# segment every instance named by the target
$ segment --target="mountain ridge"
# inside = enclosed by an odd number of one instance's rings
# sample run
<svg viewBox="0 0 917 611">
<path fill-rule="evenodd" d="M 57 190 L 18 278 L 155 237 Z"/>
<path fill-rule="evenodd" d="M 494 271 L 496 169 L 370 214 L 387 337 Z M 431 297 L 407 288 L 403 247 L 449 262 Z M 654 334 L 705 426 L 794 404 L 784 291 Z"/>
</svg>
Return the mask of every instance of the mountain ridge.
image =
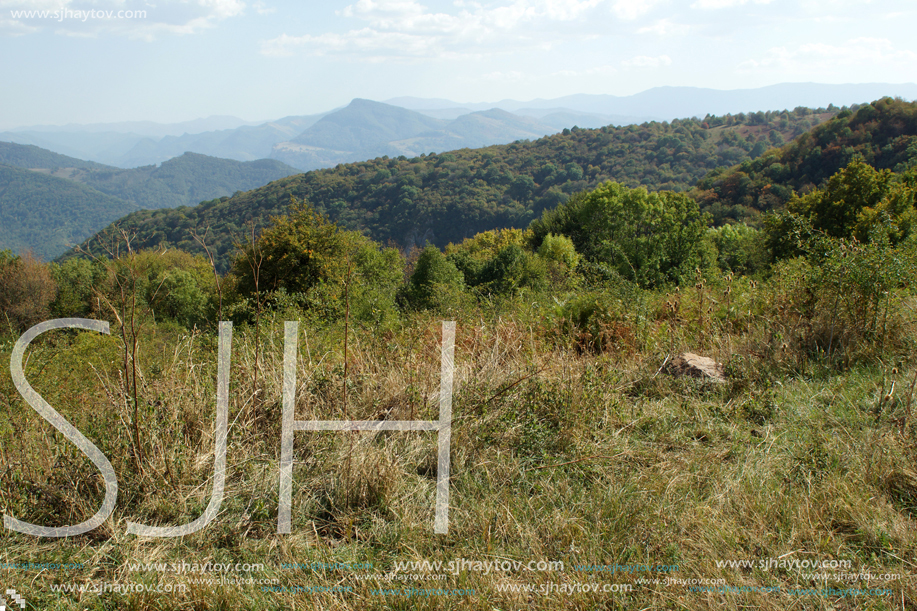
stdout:
<svg viewBox="0 0 917 611">
<path fill-rule="evenodd" d="M 477 103 L 461 103 L 441 98 L 398 97 L 389 99 L 386 103 L 400 105 L 410 109 L 463 107 L 472 110 L 483 110 L 487 108 L 499 108 L 513 112 L 526 107 L 536 109 L 555 107 L 566 107 L 583 112 L 603 114 L 632 115 L 646 120 L 669 121 L 677 118 L 746 112 L 791 110 L 797 107 L 813 108 L 850 105 L 884 97 L 903 97 L 910 100 L 917 99 L 917 83 L 822 84 L 821 83 L 780 83 L 763 87 L 728 90 L 697 87 L 664 86 L 656 87 L 627 96 L 618 96 L 606 94 L 576 94 L 548 99 L 542 98 L 526 101 L 506 99 L 497 102 Z M 693 98 L 691 108 L 686 108 L 684 102 L 686 98 Z M 662 104 L 673 99 L 677 100 L 677 104 Z"/>
<path fill-rule="evenodd" d="M 650 121 L 669 121 L 678 118 L 746 112 L 791 110 L 797 107 L 821 107 L 850 105 L 889 96 L 917 99 L 917 85 L 910 83 L 897 84 L 877 83 L 857 85 L 838 85 L 811 83 L 782 83 L 754 89 L 720 90 L 695 87 L 660 87 L 625 96 L 601 94 L 574 94 L 561 97 L 462 104 L 441 98 L 400 97 L 381 102 L 419 112 L 435 119 L 453 121 L 466 114 L 498 108 L 515 114 L 533 117 L 546 125 L 545 135 L 575 126 L 594 128 L 610 125 L 638 124 Z M 347 107 L 343 106 L 319 114 L 293 115 L 272 121 L 250 122 L 228 130 L 226 121 L 244 122 L 234 117 L 213 117 L 172 124 L 152 124 L 133 122 L 65 126 L 61 132 L 55 126 L 33 126 L 0 133 L 0 140 L 34 145 L 62 154 L 124 168 L 137 167 L 165 161 L 188 151 L 216 157 L 247 161 L 270 156 L 274 146 L 293 140 L 322 118 Z M 304 171 L 355 160 L 312 152 L 311 165 L 301 164 L 297 168 Z M 364 158 L 395 153 L 381 148 L 364 153 Z M 527 137 L 519 134 L 502 142 L 477 143 L 477 145 L 504 143 Z M 208 125 L 222 129 L 192 133 Z M 295 152 L 296 143 L 278 148 Z M 285 153 L 277 156 L 281 161 L 292 161 Z"/>
<path fill-rule="evenodd" d="M 687 191 L 713 168 L 732 166 L 809 130 L 840 111 L 798 109 L 790 113 L 762 113 L 715 118 L 724 124 L 712 126 L 699 119 L 595 129 L 569 129 L 540 139 L 415 157 L 382 157 L 309 172 L 282 179 L 249 192 L 201 203 L 194 208 L 135 212 L 102 231 L 95 240 L 108 241 L 120 227 L 132 232 L 137 248 L 169 246 L 196 253 L 202 250 L 189 231 L 207 229 L 220 271 L 226 271 L 240 235 L 267 227 L 272 216 L 283 215 L 292 197 L 306 202 L 343 228 L 361 231 L 381 243 L 395 242 L 407 250 L 431 242 L 440 247 L 490 229 L 525 226 L 542 211 L 557 206 L 574 193 L 589 189 L 607 180 L 616 180 L 628 186 Z M 92 240 L 83 244 L 86 249 L 96 248 Z"/>
<path fill-rule="evenodd" d="M 441 152 L 462 148 L 476 148 L 518 140 L 538 138 L 561 130 L 535 119 L 518 115 L 499 109 L 492 109 L 464 114 L 451 121 L 427 116 L 421 113 L 382 103 L 358 98 L 345 108 L 325 116 L 296 138 L 274 145 L 271 157 L 306 171 L 383 156 L 415 156 L 422 153 Z"/>
<path fill-rule="evenodd" d="M 0 206 L 0 249 L 33 250 L 40 258 L 54 258 L 125 214 L 143 208 L 177 207 L 249 190 L 298 171 L 275 160 L 265 159 L 247 162 L 220 159 L 189 152 L 161 164 L 131 169 L 120 169 L 57 154 L 37 147 L 0 142 Z"/>
</svg>

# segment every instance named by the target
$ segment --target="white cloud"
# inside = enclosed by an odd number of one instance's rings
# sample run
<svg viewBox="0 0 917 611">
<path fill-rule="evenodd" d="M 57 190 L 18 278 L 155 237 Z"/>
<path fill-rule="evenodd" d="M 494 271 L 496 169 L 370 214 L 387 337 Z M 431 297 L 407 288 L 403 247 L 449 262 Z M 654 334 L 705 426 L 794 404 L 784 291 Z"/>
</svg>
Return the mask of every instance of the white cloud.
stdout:
<svg viewBox="0 0 917 611">
<path fill-rule="evenodd" d="M 481 77 L 483 80 L 495 82 L 513 82 L 517 83 L 525 81 L 530 81 L 535 80 L 519 71 L 510 71 L 506 72 L 500 71 L 495 71 L 484 75 Z"/>
<path fill-rule="evenodd" d="M 308 34 L 300 36 L 284 35 L 262 42 L 262 54 L 277 56 L 290 55 L 298 51 L 311 55 L 336 55 L 362 58 L 370 57 L 411 58 L 478 57 L 484 54 L 523 48 L 550 48 L 562 40 L 582 40 L 598 31 L 604 24 L 592 14 L 607 0 L 516 0 L 497 6 L 458 1 L 453 4 L 457 10 L 450 13 L 432 11 L 416 0 L 359 0 L 339 12 L 340 16 L 365 22 L 365 27 L 352 29 L 343 33 Z M 658 0 L 637 0 L 641 2 L 652 3 Z"/>
<path fill-rule="evenodd" d="M 0 36 L 19 36 L 31 33 L 37 31 L 36 28 L 28 26 L 20 21 L 13 19 L 0 18 Z"/>
<path fill-rule="evenodd" d="M 65 8 L 70 5 L 71 0 L 0 0 L 0 8 L 10 8 L 28 10 L 53 10 Z"/>
<path fill-rule="evenodd" d="M 370 58 L 381 49 L 390 54 L 396 53 L 405 57 L 426 56 L 435 52 L 435 38 L 405 34 L 397 32 L 381 32 L 366 28 L 342 34 L 327 33 L 316 36 L 309 35 L 298 37 L 289 36 L 285 34 L 262 44 L 262 54 L 269 56 L 290 56 L 299 48 L 306 49 L 312 55 L 320 56 L 347 53 L 368 54 Z"/>
<path fill-rule="evenodd" d="M 236 16 L 241 14 L 245 7 L 245 3 L 240 0 L 197 0 L 201 7 L 209 10 L 206 17 L 209 18 L 223 19 Z"/>
<path fill-rule="evenodd" d="M 621 62 L 622 66 L 627 67 L 632 67 L 655 68 L 672 65 L 672 61 L 670 57 L 666 55 L 655 56 L 657 57 L 643 56 L 637 56 Z"/>
<path fill-rule="evenodd" d="M 269 7 L 263 2 L 257 1 L 252 6 L 259 15 L 263 15 L 272 14 L 276 12 L 276 7 Z"/>
<path fill-rule="evenodd" d="M 772 48 L 761 58 L 748 60 L 739 65 L 740 71 L 749 72 L 764 70 L 778 70 L 783 72 L 808 73 L 815 71 L 832 71 L 839 68 L 846 70 L 853 66 L 881 65 L 886 67 L 898 64 L 911 71 L 917 59 L 917 53 L 910 50 L 897 49 L 889 39 L 861 37 L 847 41 L 844 45 L 834 45 L 823 43 L 807 43 L 792 49 L 784 46 Z"/>
<path fill-rule="evenodd" d="M 662 37 L 677 36 L 682 36 L 690 33 L 692 27 L 688 25 L 673 22 L 668 19 L 662 19 L 648 26 L 643 27 L 636 30 L 636 34 L 650 34 Z"/>
<path fill-rule="evenodd" d="M 756 4 L 769 4 L 774 0 L 698 0 L 690 6 L 696 9 L 716 9 L 731 8 L 751 3 Z"/>
<path fill-rule="evenodd" d="M 549 75 L 552 77 L 578 77 L 600 75 L 611 75 L 617 73 L 618 71 L 616 67 L 609 65 L 603 65 L 579 70 L 560 70 Z"/>
<path fill-rule="evenodd" d="M 620 19 L 627 20 L 631 20 L 636 19 L 644 15 L 653 9 L 662 0 L 617 0 L 613 6 L 613 11 Z"/>
</svg>

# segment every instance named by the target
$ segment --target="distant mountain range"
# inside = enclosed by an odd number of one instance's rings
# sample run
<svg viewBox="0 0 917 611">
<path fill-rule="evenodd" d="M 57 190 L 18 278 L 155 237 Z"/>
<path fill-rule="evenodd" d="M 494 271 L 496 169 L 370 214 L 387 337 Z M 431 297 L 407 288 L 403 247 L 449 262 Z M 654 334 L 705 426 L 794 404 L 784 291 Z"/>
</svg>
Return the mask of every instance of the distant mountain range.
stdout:
<svg viewBox="0 0 917 611">
<path fill-rule="evenodd" d="M 188 152 L 241 161 L 269 158 L 273 145 L 297 136 L 323 116 L 319 115 L 289 117 L 256 125 L 249 125 L 239 119 L 227 118 L 217 121 L 210 119 L 171 125 L 148 124 L 143 122 L 78 126 L 24 128 L 0 133 L 0 141 L 36 146 L 75 158 L 86 159 L 121 168 L 129 168 L 157 164 Z M 232 125 L 236 126 L 192 132 L 180 131 L 180 127 L 199 128 L 210 125 L 221 126 Z"/>
<path fill-rule="evenodd" d="M 896 84 L 873 83 L 867 84 L 846 84 L 786 83 L 752 89 L 720 90 L 692 87 L 657 87 L 629 96 L 579 94 L 550 99 L 539 99 L 528 101 L 504 100 L 499 102 L 463 104 L 449 100 L 433 98 L 400 97 L 386 100 L 386 103 L 425 113 L 465 113 L 496 108 L 515 113 L 540 117 L 539 111 L 562 112 L 566 110 L 617 118 L 613 123 L 620 124 L 640 123 L 647 120 L 666 121 L 681 118 L 775 110 L 792 110 L 797 107 L 813 108 L 850 105 L 887 97 L 901 97 L 907 100 L 917 99 L 917 83 Z"/>
<path fill-rule="evenodd" d="M 249 162 L 219 159 L 189 152 L 156 166 L 122 169 L 61 155 L 37 147 L 0 142 L 0 249 L 12 249 L 15 253 L 30 248 L 39 258 L 53 258 L 118 218 L 141 208 L 151 209 L 187 205 L 252 189 L 299 172 L 276 160 L 265 159 Z"/>
<path fill-rule="evenodd" d="M 271 157 L 303 170 L 317 169 L 384 156 L 396 157 L 401 156 L 413 157 L 423 153 L 439 152 L 468 148 L 476 148 L 526 139 L 535 139 L 564 129 L 530 117 L 517 115 L 497 109 L 464 114 L 453 120 L 441 119 L 399 107 L 369 100 L 355 99 L 345 108 L 325 116 L 292 140 L 274 145 Z"/>
<path fill-rule="evenodd" d="M 123 168 L 157 164 L 187 152 L 240 161 L 273 158 L 304 171 L 382 156 L 411 155 L 533 139 L 575 126 L 589 128 L 745 112 L 849 105 L 888 96 L 917 100 L 917 84 L 892 84 L 831 85 L 798 83 L 729 91 L 687 87 L 660 87 L 629 96 L 579 94 L 557 98 L 525 101 L 507 100 L 490 103 L 461 103 L 449 100 L 408 97 L 393 98 L 383 103 L 357 99 L 345 107 L 318 114 L 287 117 L 258 124 L 231 117 L 213 117 L 169 125 L 141 122 L 111 124 L 25 127 L 0 133 L 0 140 L 34 145 L 69 156 Z"/>
</svg>

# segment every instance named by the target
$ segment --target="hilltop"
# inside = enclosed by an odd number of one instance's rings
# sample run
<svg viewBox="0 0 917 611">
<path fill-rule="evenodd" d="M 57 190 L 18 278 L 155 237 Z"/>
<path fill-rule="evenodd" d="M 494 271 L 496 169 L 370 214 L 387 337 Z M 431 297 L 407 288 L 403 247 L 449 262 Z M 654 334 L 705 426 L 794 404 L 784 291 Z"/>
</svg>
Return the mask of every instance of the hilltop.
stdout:
<svg viewBox="0 0 917 611">
<path fill-rule="evenodd" d="M 781 208 L 796 194 L 803 194 L 823 185 L 827 179 L 858 156 L 874 167 L 901 172 L 917 163 L 917 103 L 909 103 L 898 99 L 884 98 L 869 104 L 843 112 L 782 148 L 769 151 L 755 159 L 749 159 L 732 168 L 712 172 L 699 182 L 692 194 L 718 221 L 730 219 L 743 220 L 763 212 Z"/>
<path fill-rule="evenodd" d="M 271 156 L 303 170 L 311 170 L 383 156 L 415 156 L 433 151 L 440 152 L 463 148 L 477 148 L 524 139 L 538 138 L 556 132 L 572 123 L 557 128 L 558 117 L 549 117 L 547 122 L 497 109 L 466 113 L 449 120 L 429 116 L 420 112 L 369 100 L 355 99 L 346 107 L 325 116 L 292 140 L 274 145 Z"/>
</svg>

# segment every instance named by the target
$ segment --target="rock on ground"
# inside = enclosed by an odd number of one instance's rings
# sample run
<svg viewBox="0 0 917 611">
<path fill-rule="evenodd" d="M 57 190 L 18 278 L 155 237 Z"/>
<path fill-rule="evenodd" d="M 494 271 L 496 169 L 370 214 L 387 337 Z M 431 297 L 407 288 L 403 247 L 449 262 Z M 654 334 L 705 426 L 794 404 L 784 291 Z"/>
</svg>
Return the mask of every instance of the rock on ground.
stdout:
<svg viewBox="0 0 917 611">
<path fill-rule="evenodd" d="M 676 356 L 667 363 L 665 367 L 666 372 L 677 377 L 689 376 L 722 382 L 726 380 L 723 365 L 708 357 L 701 356 L 690 352 L 686 352 Z"/>
</svg>

